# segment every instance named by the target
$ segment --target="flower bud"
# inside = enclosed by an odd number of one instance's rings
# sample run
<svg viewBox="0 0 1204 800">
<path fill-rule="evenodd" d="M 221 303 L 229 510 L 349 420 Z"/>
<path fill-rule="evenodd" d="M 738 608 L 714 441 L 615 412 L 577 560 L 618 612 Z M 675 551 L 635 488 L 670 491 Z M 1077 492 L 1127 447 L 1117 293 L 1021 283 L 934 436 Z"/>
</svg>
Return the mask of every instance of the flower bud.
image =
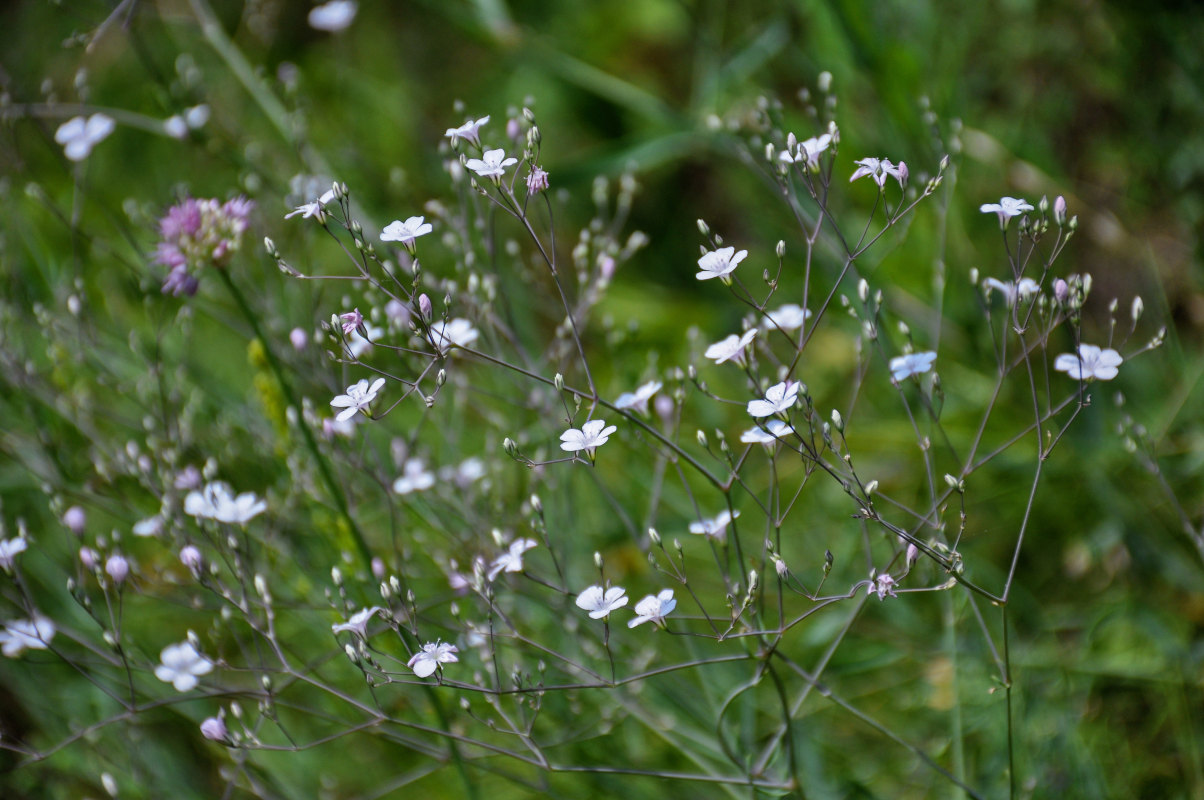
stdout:
<svg viewBox="0 0 1204 800">
<path fill-rule="evenodd" d="M 877 479 L 869 481 L 865 486 L 864 489 L 867 497 L 871 497 L 875 492 L 879 485 L 879 483 Z"/>
<path fill-rule="evenodd" d="M 708 237 L 710 233 L 709 227 L 705 221 L 699 218 L 696 222 L 698 230 L 703 237 Z"/>
<path fill-rule="evenodd" d="M 79 556 L 81 563 L 85 569 L 91 571 L 95 568 L 99 560 L 99 554 L 91 547 L 83 546 L 79 552 Z"/>
<path fill-rule="evenodd" d="M 1059 278 L 1054 283 L 1054 295 L 1056 300 L 1061 303 L 1065 302 L 1069 294 L 1069 288 L 1067 282 L 1063 279 Z"/>
<path fill-rule="evenodd" d="M 704 448 L 707 448 L 708 444 L 707 438 L 705 432 L 699 429 L 696 434 L 696 438 L 699 445 Z"/>
<path fill-rule="evenodd" d="M 648 528 L 648 534 L 651 541 L 654 545 L 660 546 L 662 543 L 661 537 L 655 528 Z"/>
<path fill-rule="evenodd" d="M 564 376 L 560 373 L 556 373 L 553 381 L 555 388 L 559 391 L 564 391 Z"/>
<path fill-rule="evenodd" d="M 429 319 L 432 314 L 432 306 L 431 301 L 428 295 L 424 293 L 421 293 L 418 299 L 418 306 L 421 316 L 425 319 Z"/>
<path fill-rule="evenodd" d="M 844 431 L 844 421 L 842 416 L 838 410 L 833 409 L 831 415 L 832 425 L 837 431 L 842 432 Z"/>
<path fill-rule="evenodd" d="M 1131 317 L 1133 322 L 1136 323 L 1141 318 L 1144 308 L 1143 299 L 1139 296 L 1135 296 L 1132 302 L 1131 309 Z"/>
<path fill-rule="evenodd" d="M 776 256 L 780 259 L 784 258 L 786 251 L 786 245 L 784 240 L 778 240 L 775 250 Z"/>
<path fill-rule="evenodd" d="M 603 565 L 603 559 L 599 551 L 594 551 L 594 562 L 597 569 L 602 569 Z"/>
<path fill-rule="evenodd" d="M 201 566 L 202 558 L 199 549 L 192 545 L 188 545 L 181 549 L 179 556 L 181 561 L 190 571 L 197 572 Z"/>
<path fill-rule="evenodd" d="M 1053 206 L 1054 219 L 1057 225 L 1061 226 L 1066 223 L 1067 205 L 1065 198 L 1060 195 L 1055 200 Z"/>
<path fill-rule="evenodd" d="M 82 533 L 86 523 L 86 515 L 83 509 L 79 506 L 72 506 L 65 511 L 62 520 L 65 525 L 76 535 Z"/>
<path fill-rule="evenodd" d="M 224 721 L 220 716 L 207 718 L 200 724 L 200 733 L 207 739 L 215 741 L 225 741 L 228 734 Z"/>
<path fill-rule="evenodd" d="M 105 567 L 105 571 L 113 580 L 117 584 L 121 584 L 127 576 L 129 571 L 129 565 L 127 560 L 119 554 L 112 554 L 106 562 Z"/>
</svg>

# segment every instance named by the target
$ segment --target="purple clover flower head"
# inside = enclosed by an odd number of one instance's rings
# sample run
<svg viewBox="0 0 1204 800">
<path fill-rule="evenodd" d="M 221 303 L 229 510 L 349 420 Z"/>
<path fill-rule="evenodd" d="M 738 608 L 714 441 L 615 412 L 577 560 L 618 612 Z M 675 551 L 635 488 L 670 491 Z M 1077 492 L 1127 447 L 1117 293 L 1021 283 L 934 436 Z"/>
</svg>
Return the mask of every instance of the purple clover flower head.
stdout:
<svg viewBox="0 0 1204 800">
<path fill-rule="evenodd" d="M 163 284 L 162 292 L 177 295 L 194 295 L 199 285 L 196 274 L 207 266 L 223 267 L 240 247 L 242 236 L 248 226 L 249 215 L 254 206 L 253 201 L 241 196 L 222 203 L 215 199 L 186 198 L 168 210 L 159 222 L 160 240 L 156 248 L 154 261 L 169 268 L 169 273 Z"/>
</svg>

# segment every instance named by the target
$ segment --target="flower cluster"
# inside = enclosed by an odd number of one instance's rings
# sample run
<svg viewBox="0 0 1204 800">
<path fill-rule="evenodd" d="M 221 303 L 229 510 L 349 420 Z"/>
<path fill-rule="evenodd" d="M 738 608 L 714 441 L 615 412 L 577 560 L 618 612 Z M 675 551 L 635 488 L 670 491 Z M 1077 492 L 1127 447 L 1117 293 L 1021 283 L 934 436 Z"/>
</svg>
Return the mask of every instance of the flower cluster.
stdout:
<svg viewBox="0 0 1204 800">
<path fill-rule="evenodd" d="M 249 214 L 255 205 L 252 201 L 240 196 L 222 203 L 215 199 L 188 198 L 169 209 L 159 222 L 161 240 L 157 246 L 155 261 L 170 269 L 162 287 L 163 293 L 195 295 L 199 284 L 196 274 L 206 266 L 223 267 L 240 247 L 243 234 L 247 230 Z"/>
</svg>

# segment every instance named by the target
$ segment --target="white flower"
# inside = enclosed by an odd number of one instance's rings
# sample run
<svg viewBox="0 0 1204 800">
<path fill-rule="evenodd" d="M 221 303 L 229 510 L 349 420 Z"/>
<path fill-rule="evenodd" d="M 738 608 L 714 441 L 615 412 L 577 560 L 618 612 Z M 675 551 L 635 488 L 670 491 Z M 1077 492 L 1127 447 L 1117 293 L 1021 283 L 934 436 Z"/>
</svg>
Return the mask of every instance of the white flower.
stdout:
<svg viewBox="0 0 1204 800">
<path fill-rule="evenodd" d="M 744 443 L 753 443 L 771 445 L 780 439 L 792 434 L 793 430 L 788 424 L 780 420 L 772 419 L 767 422 L 764 428 L 756 426 L 742 433 L 740 441 Z"/>
<path fill-rule="evenodd" d="M 480 159 L 468 159 L 465 163 L 467 167 L 482 177 L 489 177 L 499 180 L 504 174 L 505 168 L 518 162 L 514 157 L 506 158 L 504 150 L 498 149 L 485 151 Z"/>
<path fill-rule="evenodd" d="M 1027 299 L 1039 291 L 1039 285 L 1032 278 L 1023 278 L 1016 283 L 999 281 L 991 276 L 983 280 L 983 286 L 988 295 L 994 290 L 999 292 L 1004 296 L 1007 307 L 1013 307 L 1018 299 Z"/>
<path fill-rule="evenodd" d="M 347 28 L 355 18 L 357 11 L 357 3 L 353 0 L 330 0 L 330 2 L 314 7 L 308 14 L 308 24 L 315 29 L 333 33 L 339 32 Z"/>
<path fill-rule="evenodd" d="M 324 208 L 330 201 L 334 199 L 335 193 L 333 188 L 325 192 L 315 200 L 297 207 L 291 212 L 285 215 L 285 219 L 288 219 L 299 214 L 304 218 L 316 217 L 320 223 L 324 218 Z"/>
<path fill-rule="evenodd" d="M 86 119 L 81 116 L 74 117 L 61 125 L 55 132 L 55 141 L 64 146 L 66 158 L 73 161 L 82 161 L 89 155 L 94 146 L 112 133 L 115 128 L 115 121 L 110 117 L 102 113 L 97 113 Z"/>
<path fill-rule="evenodd" d="M 434 673 L 441 664 L 457 662 L 459 658 L 454 654 L 458 652 L 457 646 L 438 641 L 423 645 L 423 649 L 411 657 L 407 664 L 414 672 L 417 677 L 424 678 Z"/>
<path fill-rule="evenodd" d="M 743 249 L 737 253 L 733 247 L 727 247 L 705 253 L 698 261 L 699 271 L 696 275 L 697 280 L 706 280 L 714 278 L 727 276 L 736 269 L 740 262 L 746 258 L 748 251 Z"/>
<path fill-rule="evenodd" d="M 234 495 L 230 486 L 224 482 L 218 481 L 207 484 L 201 491 L 192 491 L 185 497 L 184 512 L 195 517 L 213 519 L 226 523 L 243 524 L 266 510 L 266 503 L 250 492 Z"/>
<path fill-rule="evenodd" d="M 369 621 L 376 613 L 383 610 L 381 607 L 375 606 L 363 609 L 351 616 L 346 623 L 336 624 L 332 625 L 332 632 L 336 634 L 340 632 L 348 631 L 352 632 L 362 639 L 366 638 L 366 628 Z"/>
<path fill-rule="evenodd" d="M 17 555 L 26 550 L 27 546 L 27 540 L 22 536 L 18 536 L 14 538 L 6 540 L 0 540 L 0 568 L 11 569 Z"/>
<path fill-rule="evenodd" d="M 648 411 L 648 402 L 664 385 L 659 381 L 654 381 L 643 384 L 632 393 L 623 393 L 614 403 L 615 408 L 622 410 L 633 409 L 645 415 Z"/>
<path fill-rule="evenodd" d="M 712 519 L 704 519 L 690 523 L 688 529 L 690 533 L 707 536 L 721 541 L 725 539 L 727 526 L 741 515 L 739 511 L 733 513 L 725 509 Z"/>
<path fill-rule="evenodd" d="M 586 422 L 581 429 L 570 428 L 561 435 L 561 448 L 566 451 L 573 452 L 585 450 L 591 458 L 597 447 L 607 442 L 609 436 L 617 430 L 616 426 L 607 427 L 604 420 L 597 419 Z"/>
<path fill-rule="evenodd" d="M 383 328 L 377 327 L 365 320 L 363 325 L 366 336 L 361 334 L 357 328 L 347 339 L 347 348 L 353 358 L 358 359 L 373 346 L 373 342 L 383 336 L 385 332 Z"/>
<path fill-rule="evenodd" d="M 712 359 L 719 365 L 731 359 L 738 364 L 744 365 L 744 350 L 756 335 L 757 329 L 751 328 L 739 336 L 733 334 L 720 341 L 710 345 L 704 353 L 705 357 Z"/>
<path fill-rule="evenodd" d="M 866 158 L 853 162 L 859 166 L 850 179 L 850 183 L 862 177 L 869 176 L 880 188 L 884 187 L 887 177 L 893 177 L 900 182 L 900 186 L 904 181 L 903 174 L 898 166 L 893 165 L 889 159 Z"/>
<path fill-rule="evenodd" d="M 378 378 L 369 385 L 368 379 L 362 379 L 355 384 L 348 387 L 345 394 L 336 396 L 330 403 L 332 407 L 344 409 L 335 417 L 338 422 L 349 419 L 358 412 L 362 412 L 367 415 L 369 406 L 375 399 L 380 389 L 385 383 L 385 378 Z"/>
<path fill-rule="evenodd" d="M 889 365 L 893 381 L 900 381 L 912 376 L 927 372 L 931 369 L 937 354 L 931 350 L 926 352 L 914 353 L 892 358 Z"/>
<path fill-rule="evenodd" d="M 799 143 L 795 152 L 783 151 L 778 158 L 785 163 L 804 163 L 809 167 L 817 164 L 819 154 L 826 150 L 831 142 L 832 138 L 831 134 L 824 134 L 818 137 L 812 137 Z"/>
<path fill-rule="evenodd" d="M 129 574 L 129 561 L 120 554 L 113 554 L 107 560 L 105 566 L 105 571 L 117 584 L 121 584 Z"/>
<path fill-rule="evenodd" d="M 799 381 L 787 381 L 773 385 L 767 389 L 765 399 L 751 400 L 747 405 L 747 412 L 755 418 L 765 417 L 788 411 L 795 404 L 801 385 Z"/>
<path fill-rule="evenodd" d="M 191 642 L 186 641 L 178 644 L 170 645 L 161 651 L 161 664 L 155 668 L 155 675 L 160 681 L 172 683 L 175 689 L 180 692 L 190 691 L 198 685 L 198 677 L 208 674 L 213 668 L 213 662 L 197 651 Z"/>
<path fill-rule="evenodd" d="M 442 467 L 439 471 L 439 479 L 451 483 L 462 489 L 466 488 L 486 475 L 485 463 L 478 457 L 469 457 L 455 467 L 449 466 Z"/>
<path fill-rule="evenodd" d="M 1030 211 L 1035 208 L 1024 199 L 1008 197 L 1002 197 L 999 203 L 986 204 L 980 205 L 980 213 L 997 213 L 1001 228 L 1006 228 L 1008 220 L 1012 217 L 1021 215 L 1024 211 Z"/>
<path fill-rule="evenodd" d="M 200 725 L 200 732 L 206 738 L 215 741 L 223 741 L 227 738 L 228 734 L 227 728 L 221 716 L 215 717 L 207 717 Z"/>
<path fill-rule="evenodd" d="M 475 121 L 471 120 L 456 128 L 451 128 L 447 129 L 445 136 L 451 139 L 451 146 L 455 147 L 459 139 L 463 138 L 475 146 L 479 146 L 479 128 L 490 121 L 490 116 L 486 116 Z"/>
<path fill-rule="evenodd" d="M 762 325 L 767 329 L 775 327 L 783 331 L 795 330 L 799 328 L 812 316 L 812 312 L 796 304 L 785 304 L 777 309 L 766 313 Z"/>
<path fill-rule="evenodd" d="M 393 490 L 398 494 L 403 495 L 418 491 L 423 491 L 432 487 L 435 482 L 435 475 L 426 469 L 424 461 L 418 458 L 411 458 L 406 461 L 403 467 L 403 475 L 394 481 Z"/>
<path fill-rule="evenodd" d="M 521 572 L 523 568 L 523 553 L 539 545 L 535 539 L 525 538 L 514 541 L 509 547 L 508 551 L 497 558 L 492 563 L 487 577 L 491 582 L 501 572 Z"/>
<path fill-rule="evenodd" d="M 431 223 L 426 223 L 423 216 L 414 216 L 403 221 L 395 220 L 387 225 L 380 235 L 381 241 L 394 241 L 399 242 L 408 247 L 413 244 L 415 238 L 430 233 L 432 229 Z"/>
<path fill-rule="evenodd" d="M 430 330 L 432 339 L 440 352 L 445 353 L 453 346 L 461 348 L 467 348 L 475 342 L 479 336 L 479 332 L 468 320 L 461 318 L 453 318 L 445 323 L 437 322 L 431 325 Z"/>
<path fill-rule="evenodd" d="M 50 619 L 36 614 L 33 619 L 17 620 L 7 623 L 5 628 L 0 631 L 0 650 L 6 658 L 16 658 L 27 649 L 46 649 L 56 633 L 56 627 Z"/>
<path fill-rule="evenodd" d="M 605 589 L 600 585 L 593 585 L 584 590 L 576 599 L 576 605 L 580 608 L 589 612 L 589 616 L 593 619 L 602 619 L 606 617 L 613 611 L 626 605 L 629 600 L 622 587 L 612 587 Z"/>
<path fill-rule="evenodd" d="M 650 595 L 645 597 L 636 604 L 634 611 L 637 616 L 628 622 L 628 627 L 633 628 L 645 622 L 651 621 L 657 624 L 663 625 L 665 616 L 672 612 L 676 605 L 673 589 L 664 589 L 656 595 Z"/>
<path fill-rule="evenodd" d="M 138 522 L 132 528 L 132 532 L 135 536 L 144 537 L 156 536 L 161 532 L 164 522 L 163 516 L 156 515 Z"/>
<path fill-rule="evenodd" d="M 895 590 L 897 583 L 895 579 L 889 574 L 885 574 L 877 575 L 873 572 L 871 572 L 868 588 L 868 594 L 872 595 L 876 593 L 882 602 L 888 596 L 893 597 L 897 597 Z"/>
<path fill-rule="evenodd" d="M 1117 376 L 1119 366 L 1123 363 L 1123 359 L 1116 350 L 1110 348 L 1104 349 L 1094 345 L 1082 344 L 1078 346 L 1078 354 L 1060 354 L 1055 361 L 1055 370 L 1067 372 L 1069 377 L 1082 381 L 1093 379 L 1110 380 Z"/>
<path fill-rule="evenodd" d="M 190 129 L 200 129 L 207 123 L 210 117 L 210 107 L 206 104 L 200 104 L 186 109 L 184 115 L 184 119 Z"/>
<path fill-rule="evenodd" d="M 164 132 L 169 136 L 176 139 L 183 139 L 187 137 L 188 133 L 188 126 L 184 119 L 181 115 L 173 115 L 165 120 L 163 124 Z"/>
</svg>

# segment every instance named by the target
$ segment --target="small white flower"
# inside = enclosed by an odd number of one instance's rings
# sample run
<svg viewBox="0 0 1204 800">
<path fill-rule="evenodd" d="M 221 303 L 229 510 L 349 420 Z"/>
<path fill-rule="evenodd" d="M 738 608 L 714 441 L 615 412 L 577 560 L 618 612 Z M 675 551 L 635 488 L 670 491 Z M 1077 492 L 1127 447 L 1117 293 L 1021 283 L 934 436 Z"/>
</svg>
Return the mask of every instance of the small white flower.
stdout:
<svg viewBox="0 0 1204 800">
<path fill-rule="evenodd" d="M 983 286 L 988 295 L 993 291 L 999 291 L 1005 299 L 1006 304 L 1009 308 L 1014 306 L 1018 299 L 1027 299 L 1039 291 L 1039 285 L 1032 278 L 1023 278 L 1017 282 L 1004 282 L 992 277 L 989 277 L 983 280 Z"/>
<path fill-rule="evenodd" d="M 354 19 L 358 10 L 356 0 L 330 0 L 330 2 L 315 7 L 308 13 L 308 23 L 312 28 L 332 33 L 340 32 L 348 27 Z"/>
<path fill-rule="evenodd" d="M 335 196 L 334 190 L 330 189 L 325 192 L 315 200 L 297 207 L 291 212 L 285 215 L 285 219 L 288 219 L 299 214 L 304 218 L 316 217 L 320 223 L 324 220 L 324 208 Z"/>
<path fill-rule="evenodd" d="M 170 137 L 181 140 L 187 137 L 188 133 L 188 127 L 182 115 L 173 115 L 165 120 L 163 124 L 164 132 Z"/>
<path fill-rule="evenodd" d="M 604 420 L 597 419 L 586 422 L 581 429 L 570 428 L 561 435 L 561 449 L 570 452 L 585 450 L 590 457 L 594 455 L 596 448 L 607 442 L 609 436 L 618 430 L 616 426 L 607 427 Z"/>
<path fill-rule="evenodd" d="M 885 574 L 877 575 L 873 572 L 871 572 L 868 588 L 868 594 L 872 595 L 876 593 L 882 602 L 888 597 L 897 597 L 895 590 L 897 583 L 895 579 L 889 574 Z"/>
<path fill-rule="evenodd" d="M 258 498 L 254 493 L 248 492 L 235 496 L 230 486 L 220 480 L 207 484 L 201 491 L 192 491 L 185 498 L 184 512 L 195 517 L 213 519 L 223 522 L 235 524 L 244 524 L 266 510 L 266 503 Z"/>
<path fill-rule="evenodd" d="M 672 612 L 676 605 L 673 589 L 664 589 L 656 595 L 647 595 L 634 606 L 634 611 L 637 616 L 628 622 L 628 627 L 633 628 L 645 622 L 651 621 L 659 625 L 663 625 L 665 616 Z"/>
<path fill-rule="evenodd" d="M 22 535 L 14 538 L 6 540 L 0 540 L 0 568 L 6 569 L 10 569 L 14 563 L 16 556 L 27 549 L 27 541 Z"/>
<path fill-rule="evenodd" d="M 55 132 L 55 141 L 64 147 L 67 159 L 78 162 L 87 158 L 94 146 L 111 134 L 115 128 L 115 121 L 110 117 L 102 113 L 97 113 L 86 119 L 81 116 L 74 117 L 61 125 Z"/>
<path fill-rule="evenodd" d="M 485 151 L 480 159 L 468 159 L 465 163 L 468 169 L 472 170 L 482 177 L 490 177 L 498 180 L 505 175 L 505 168 L 516 163 L 517 159 L 513 157 L 506 158 L 504 150 L 499 149 Z"/>
<path fill-rule="evenodd" d="M 792 153 L 788 150 L 781 153 L 779 159 L 785 163 L 802 163 L 809 167 L 817 165 L 819 155 L 828 148 L 832 139 L 831 134 L 824 134 L 818 137 L 812 137 L 798 143 L 797 149 Z"/>
<path fill-rule="evenodd" d="M 332 625 L 332 632 L 336 634 L 340 632 L 348 631 L 353 633 L 363 640 L 367 635 L 366 631 L 367 625 L 370 619 L 379 612 L 383 610 L 381 607 L 373 606 L 373 607 L 362 609 L 351 616 L 346 623 L 336 624 Z"/>
<path fill-rule="evenodd" d="M 767 389 L 765 399 L 751 400 L 747 405 L 747 412 L 755 418 L 761 418 L 789 411 L 795 404 L 801 385 L 799 381 L 787 381 L 773 385 Z"/>
<path fill-rule="evenodd" d="M 464 139 L 475 146 L 479 146 L 479 128 L 490 121 L 490 116 L 486 116 L 475 121 L 471 120 L 456 128 L 451 128 L 447 129 L 445 136 L 451 140 L 451 144 L 454 148 L 460 139 Z"/>
<path fill-rule="evenodd" d="M 762 326 L 767 329 L 777 328 L 783 331 L 789 331 L 798 329 L 812 316 L 812 312 L 796 304 L 785 304 L 777 309 L 766 313 Z"/>
<path fill-rule="evenodd" d="M 478 457 L 469 457 L 456 466 L 445 466 L 438 471 L 440 480 L 451 483 L 463 490 L 486 475 L 486 464 Z"/>
<path fill-rule="evenodd" d="M 228 730 L 221 716 L 206 718 L 200 725 L 200 731 L 203 737 L 215 741 L 225 741 L 228 735 Z"/>
<path fill-rule="evenodd" d="M 606 617 L 613 611 L 626 605 L 629 600 L 625 593 L 625 589 L 615 586 L 605 589 L 600 585 L 593 585 L 584 590 L 576 599 L 576 605 L 580 608 L 589 612 L 589 616 L 593 619 L 602 619 Z"/>
<path fill-rule="evenodd" d="M 897 382 L 912 376 L 927 372 L 931 369 L 937 353 L 930 351 L 926 352 L 914 353 L 892 358 L 889 365 L 892 375 L 892 379 Z"/>
<path fill-rule="evenodd" d="M 384 329 L 373 325 L 369 321 L 365 320 L 363 325 L 366 336 L 361 334 L 358 329 L 352 332 L 347 339 L 347 348 L 353 358 L 358 359 L 373 346 L 373 342 L 379 340 L 385 333 Z"/>
<path fill-rule="evenodd" d="M 1055 361 L 1055 370 L 1065 372 L 1073 379 L 1083 381 L 1092 379 L 1111 380 L 1117 376 L 1119 366 L 1123 363 L 1123 359 L 1117 351 L 1111 348 L 1103 349 L 1095 345 L 1081 344 L 1078 349 L 1078 354 L 1060 354 Z"/>
<path fill-rule="evenodd" d="M 332 407 L 344 409 L 335 417 L 338 422 L 349 419 L 358 412 L 362 412 L 367 415 L 369 406 L 375 399 L 380 389 L 385 383 L 385 378 L 378 378 L 369 385 L 368 379 L 362 379 L 355 384 L 347 387 L 345 394 L 336 396 L 330 403 Z"/>
<path fill-rule="evenodd" d="M 508 551 L 494 560 L 487 575 L 488 580 L 492 581 L 501 572 L 523 572 L 523 554 L 528 550 L 538 546 L 538 541 L 528 538 L 523 538 L 515 541 L 510 545 Z"/>
<path fill-rule="evenodd" d="M 0 631 L 0 650 L 6 658 L 16 658 L 27 649 L 46 649 L 56 633 L 56 627 L 50 619 L 36 614 L 33 619 L 17 620 L 7 623 L 5 628 Z"/>
<path fill-rule="evenodd" d="M 690 533 L 707 536 L 721 541 L 725 539 L 727 526 L 741 515 L 739 511 L 733 513 L 725 509 L 712 519 L 704 519 L 690 523 L 688 529 Z"/>
<path fill-rule="evenodd" d="M 705 357 L 714 360 L 716 364 L 721 364 L 731 359 L 736 364 L 744 365 L 744 350 L 755 336 L 757 332 L 757 328 L 751 328 L 739 336 L 733 334 L 720 341 L 710 345 L 704 353 Z"/>
<path fill-rule="evenodd" d="M 202 128 L 208 121 L 210 117 L 210 107 L 206 104 L 200 104 L 186 109 L 184 114 L 184 118 L 189 128 L 196 130 Z"/>
<path fill-rule="evenodd" d="M 432 232 L 432 224 L 424 222 L 424 216 L 413 216 L 404 221 L 394 220 L 385 227 L 380 236 L 382 241 L 394 241 L 399 242 L 408 247 L 412 245 L 415 238 Z"/>
<path fill-rule="evenodd" d="M 850 178 L 850 183 L 862 177 L 869 176 L 882 189 L 888 177 L 894 177 L 902 185 L 904 181 L 903 174 L 898 166 L 892 164 L 889 159 L 866 158 L 853 162 L 859 166 Z"/>
<path fill-rule="evenodd" d="M 121 584 L 129 574 L 129 561 L 120 554 L 113 554 L 107 560 L 105 566 L 105 571 L 113 580 L 117 584 Z"/>
<path fill-rule="evenodd" d="M 424 461 L 418 458 L 409 458 L 403 466 L 403 475 L 394 481 L 393 489 L 396 494 L 404 495 L 418 491 L 425 491 L 434 485 L 436 476 L 426 469 Z"/>
<path fill-rule="evenodd" d="M 781 420 L 773 419 L 767 422 L 764 427 L 754 426 L 742 434 L 740 441 L 744 443 L 754 443 L 768 445 L 772 445 L 780 439 L 793 434 L 791 427 Z"/>
<path fill-rule="evenodd" d="M 132 532 L 135 536 L 144 537 L 149 537 L 158 535 L 163 528 L 164 520 L 162 516 L 157 515 L 142 520 L 134 524 L 132 528 Z"/>
<path fill-rule="evenodd" d="M 643 414 L 648 413 L 648 401 L 661 389 L 663 384 L 659 381 L 654 381 L 643 384 L 632 393 L 623 393 L 614 403 L 615 407 L 622 410 L 633 409 Z"/>
<path fill-rule="evenodd" d="M 436 641 L 437 642 L 424 644 L 422 650 L 411 657 L 407 664 L 419 678 L 424 678 L 430 676 L 444 663 L 453 663 L 458 661 L 457 653 L 459 649 L 453 645 Z"/>
<path fill-rule="evenodd" d="M 705 253 L 698 261 L 699 271 L 696 275 L 697 280 L 706 280 L 729 275 L 748 255 L 748 250 L 742 250 L 737 253 L 734 247 L 727 247 Z"/>
<path fill-rule="evenodd" d="M 1035 208 L 1024 199 L 1008 197 L 1002 197 L 999 203 L 986 204 L 980 205 L 980 213 L 997 213 L 1001 228 L 1006 228 L 1008 220 L 1013 217 L 1021 215 L 1024 211 L 1031 211 Z"/>
<path fill-rule="evenodd" d="M 453 318 L 445 323 L 437 322 L 431 325 L 430 334 L 436 346 L 441 353 L 447 353 L 451 347 L 467 348 L 475 342 L 479 336 L 479 332 L 468 320 L 461 318 Z"/>
<path fill-rule="evenodd" d="M 198 677 L 208 674 L 213 668 L 213 662 L 197 651 L 191 642 L 186 641 L 178 644 L 170 645 L 161 651 L 161 664 L 155 668 L 155 676 L 161 681 L 171 683 L 178 692 L 188 692 L 198 685 Z"/>
</svg>

